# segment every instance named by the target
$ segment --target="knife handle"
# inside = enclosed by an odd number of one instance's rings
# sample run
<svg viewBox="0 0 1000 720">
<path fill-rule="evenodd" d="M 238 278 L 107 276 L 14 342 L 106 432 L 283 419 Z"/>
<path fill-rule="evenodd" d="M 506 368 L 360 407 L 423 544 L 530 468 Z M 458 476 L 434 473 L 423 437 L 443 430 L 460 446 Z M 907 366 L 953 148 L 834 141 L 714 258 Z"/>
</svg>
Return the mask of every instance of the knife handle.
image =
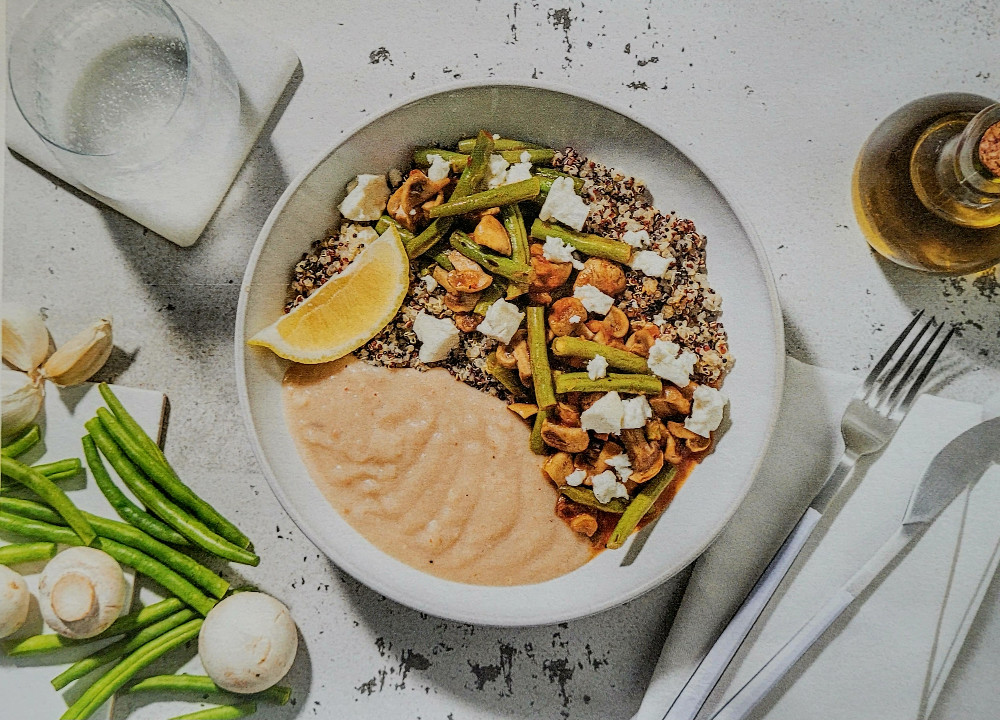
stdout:
<svg viewBox="0 0 1000 720">
<path fill-rule="evenodd" d="M 736 613 L 699 665 L 662 720 L 694 720 L 784 577 L 799 554 L 822 516 L 820 512 L 811 507 L 803 514 Z"/>
<path fill-rule="evenodd" d="M 713 716 L 711 720 L 743 720 L 770 691 L 788 671 L 856 598 L 845 589 L 841 589 L 823 605 L 811 619 L 797 631 L 795 635 Z"/>
</svg>

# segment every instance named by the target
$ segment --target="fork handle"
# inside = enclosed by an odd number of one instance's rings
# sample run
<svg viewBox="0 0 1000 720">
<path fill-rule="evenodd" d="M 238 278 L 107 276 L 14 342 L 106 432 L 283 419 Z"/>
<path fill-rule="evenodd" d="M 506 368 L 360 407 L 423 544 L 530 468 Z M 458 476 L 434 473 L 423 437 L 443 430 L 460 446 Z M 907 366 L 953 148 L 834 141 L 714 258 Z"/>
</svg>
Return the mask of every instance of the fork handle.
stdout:
<svg viewBox="0 0 1000 720">
<path fill-rule="evenodd" d="M 809 507 L 801 517 L 729 623 L 697 668 L 665 715 L 663 720 L 694 720 L 784 577 L 799 554 L 822 516 L 815 508 Z"/>
</svg>

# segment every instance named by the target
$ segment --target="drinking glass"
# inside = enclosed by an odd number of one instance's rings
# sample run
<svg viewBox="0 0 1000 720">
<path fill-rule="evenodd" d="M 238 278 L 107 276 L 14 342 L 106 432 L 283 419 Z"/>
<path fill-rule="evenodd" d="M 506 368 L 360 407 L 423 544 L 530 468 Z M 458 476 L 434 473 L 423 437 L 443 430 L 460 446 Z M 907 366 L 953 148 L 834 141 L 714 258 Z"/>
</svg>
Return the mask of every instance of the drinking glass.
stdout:
<svg viewBox="0 0 1000 720">
<path fill-rule="evenodd" d="M 238 83 L 226 57 L 210 35 L 186 13 L 165 0 L 39 0 L 23 18 L 10 44 L 8 70 L 11 91 L 21 114 L 77 183 L 105 197 L 122 200 L 154 191 L 165 195 L 189 181 L 191 163 L 232 140 L 239 125 L 240 99 Z"/>
</svg>

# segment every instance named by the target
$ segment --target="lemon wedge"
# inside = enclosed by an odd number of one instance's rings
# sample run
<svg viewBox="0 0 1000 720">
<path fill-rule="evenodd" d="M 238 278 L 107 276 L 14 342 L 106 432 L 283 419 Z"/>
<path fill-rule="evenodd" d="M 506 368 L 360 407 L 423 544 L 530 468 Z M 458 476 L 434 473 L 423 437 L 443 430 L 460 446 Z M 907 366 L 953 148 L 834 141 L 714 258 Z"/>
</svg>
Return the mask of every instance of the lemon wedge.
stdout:
<svg viewBox="0 0 1000 720">
<path fill-rule="evenodd" d="M 406 252 L 397 231 L 391 227 L 363 250 L 342 273 L 330 279 L 296 308 L 247 340 L 248 345 L 267 347 L 279 356 L 299 363 L 312 364 L 335 360 L 360 347 L 385 327 L 397 313 L 406 295 L 409 281 L 409 264 Z"/>
</svg>

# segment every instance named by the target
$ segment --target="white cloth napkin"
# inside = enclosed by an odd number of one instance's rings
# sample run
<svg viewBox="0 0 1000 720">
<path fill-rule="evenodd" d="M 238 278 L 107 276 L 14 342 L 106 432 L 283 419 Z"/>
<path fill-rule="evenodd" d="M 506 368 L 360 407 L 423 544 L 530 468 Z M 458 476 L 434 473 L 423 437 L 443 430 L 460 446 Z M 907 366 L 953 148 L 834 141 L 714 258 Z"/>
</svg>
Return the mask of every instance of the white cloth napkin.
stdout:
<svg viewBox="0 0 1000 720">
<path fill-rule="evenodd" d="M 750 717 L 770 720 L 844 719 L 914 720 L 928 716 L 967 633 L 1000 557 L 1000 467 L 994 467 L 970 490 L 962 494 L 869 596 L 846 612 Z M 726 529 L 697 563 L 640 709 L 632 720 L 660 720 L 692 671 L 742 601 L 839 456 L 839 421 L 859 379 L 787 360 L 785 399 L 767 458 L 750 493 Z M 918 400 L 887 450 L 871 464 L 862 461 L 853 481 L 843 488 L 698 719 L 709 718 L 879 546 L 899 524 L 912 489 L 936 453 L 955 436 L 982 420 L 982 406 L 925 395 Z"/>
</svg>

